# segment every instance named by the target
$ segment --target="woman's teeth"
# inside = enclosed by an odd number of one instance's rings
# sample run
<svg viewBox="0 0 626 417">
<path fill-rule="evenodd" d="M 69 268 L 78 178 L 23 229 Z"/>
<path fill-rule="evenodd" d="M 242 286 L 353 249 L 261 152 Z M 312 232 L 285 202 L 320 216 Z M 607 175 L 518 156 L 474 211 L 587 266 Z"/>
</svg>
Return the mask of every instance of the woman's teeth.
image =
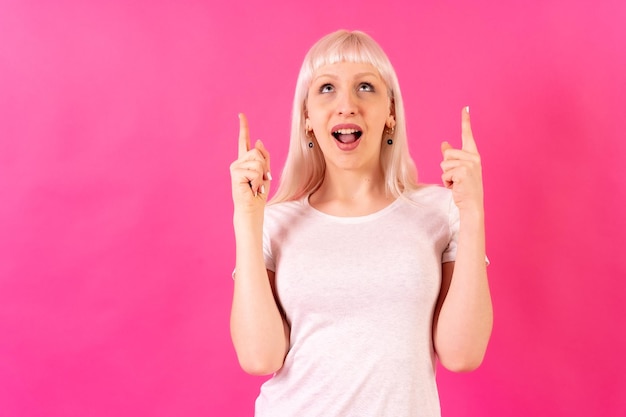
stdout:
<svg viewBox="0 0 626 417">
<path fill-rule="evenodd" d="M 362 134 L 362 132 L 356 129 L 339 129 L 331 133 L 335 138 L 335 139 L 343 143 L 349 143 L 354 142 L 360 138 Z"/>
<path fill-rule="evenodd" d="M 355 129 L 340 129 L 333 132 L 333 135 L 344 134 L 353 134 L 359 131 Z"/>
</svg>

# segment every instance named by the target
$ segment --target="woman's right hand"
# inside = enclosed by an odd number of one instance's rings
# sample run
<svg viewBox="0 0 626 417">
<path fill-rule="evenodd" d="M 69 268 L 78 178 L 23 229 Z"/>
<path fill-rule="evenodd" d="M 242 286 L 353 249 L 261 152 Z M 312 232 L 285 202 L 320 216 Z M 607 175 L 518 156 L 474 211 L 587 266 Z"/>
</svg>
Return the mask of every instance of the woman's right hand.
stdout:
<svg viewBox="0 0 626 417">
<path fill-rule="evenodd" d="M 235 210 L 252 214 L 262 212 L 269 194 L 271 177 L 270 170 L 270 157 L 269 153 L 260 140 L 255 141 L 254 148 L 250 149 L 250 140 L 248 122 L 244 114 L 239 114 L 240 126 L 238 144 L 238 158 L 230 166 L 232 186 L 232 194 Z"/>
<path fill-rule="evenodd" d="M 252 150 L 250 146 L 248 122 L 244 115 L 240 114 L 239 150 L 237 160 L 232 163 L 230 167 L 234 208 L 233 224 L 235 233 L 236 255 L 234 290 L 231 314 L 231 335 L 240 364 L 246 372 L 256 375 L 265 375 L 273 373 L 281 368 L 289 346 L 289 327 L 278 306 L 273 289 L 274 273 L 266 269 L 263 247 L 263 228 L 264 210 L 270 188 L 270 156 L 261 141 L 256 141 Z"/>
</svg>

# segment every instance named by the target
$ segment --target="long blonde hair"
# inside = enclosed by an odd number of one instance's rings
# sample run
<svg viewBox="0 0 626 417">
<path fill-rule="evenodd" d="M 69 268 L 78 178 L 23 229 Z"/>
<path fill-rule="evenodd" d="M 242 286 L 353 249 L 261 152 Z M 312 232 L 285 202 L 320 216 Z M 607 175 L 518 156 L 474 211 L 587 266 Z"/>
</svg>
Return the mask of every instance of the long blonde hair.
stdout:
<svg viewBox="0 0 626 417">
<path fill-rule="evenodd" d="M 381 165 L 384 173 L 387 192 L 396 197 L 401 197 L 404 191 L 417 188 L 417 171 L 408 149 L 404 108 L 397 76 L 388 58 L 380 46 L 368 35 L 360 31 L 340 30 L 325 36 L 312 46 L 305 57 L 297 80 L 292 112 L 292 122 L 289 149 L 278 188 L 270 203 L 294 200 L 307 196 L 317 190 L 323 181 L 325 173 L 325 161 L 322 153 L 314 138 L 307 137 L 305 130 L 305 108 L 308 92 L 314 72 L 322 66 L 341 62 L 364 63 L 370 64 L 377 68 L 386 85 L 393 106 L 392 113 L 395 117 L 395 128 L 392 137 L 394 145 L 390 146 L 381 140 Z M 308 145 L 311 140 L 315 145 L 312 149 Z"/>
</svg>

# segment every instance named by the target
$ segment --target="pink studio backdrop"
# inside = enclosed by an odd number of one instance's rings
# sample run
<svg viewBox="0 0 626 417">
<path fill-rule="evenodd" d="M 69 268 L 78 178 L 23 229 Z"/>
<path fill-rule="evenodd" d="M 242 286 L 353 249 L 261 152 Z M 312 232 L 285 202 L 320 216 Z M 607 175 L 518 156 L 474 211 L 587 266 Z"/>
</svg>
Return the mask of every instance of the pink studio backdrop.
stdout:
<svg viewBox="0 0 626 417">
<path fill-rule="evenodd" d="M 250 416 L 261 378 L 247 376 L 239 368 L 227 333 L 234 258 L 228 167 L 236 152 L 237 112 L 248 113 L 253 138 L 262 138 L 272 153 L 274 174 L 279 174 L 286 152 L 291 102 L 297 71 L 306 49 L 322 35 L 339 28 L 362 29 L 374 36 L 392 57 L 403 87 L 412 150 L 424 182 L 439 182 L 439 142 L 447 139 L 459 144 L 459 109 L 471 104 L 474 131 L 484 162 L 490 271 L 495 309 L 495 327 L 485 364 L 473 374 L 453 374 L 441 369 L 438 375 L 444 416 L 626 416 L 625 247 L 626 184 L 624 179 L 626 92 L 626 2 L 617 1 L 487 2 L 345 1 L 289 2 L 24 1 L 1 0 L 0 13 L 0 417 L 71 416 Z"/>
</svg>

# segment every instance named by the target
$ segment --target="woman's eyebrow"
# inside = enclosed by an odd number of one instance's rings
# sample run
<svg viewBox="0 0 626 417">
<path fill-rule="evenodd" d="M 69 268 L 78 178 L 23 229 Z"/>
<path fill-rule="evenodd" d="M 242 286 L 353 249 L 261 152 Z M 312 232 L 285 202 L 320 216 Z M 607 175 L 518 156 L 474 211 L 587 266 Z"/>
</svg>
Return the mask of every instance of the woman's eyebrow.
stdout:
<svg viewBox="0 0 626 417">
<path fill-rule="evenodd" d="M 313 78 L 312 82 L 316 82 L 315 81 L 320 78 L 325 78 L 338 79 L 339 77 L 333 74 L 327 73 L 322 73 L 324 74 L 319 74 L 319 75 Z"/>
</svg>

